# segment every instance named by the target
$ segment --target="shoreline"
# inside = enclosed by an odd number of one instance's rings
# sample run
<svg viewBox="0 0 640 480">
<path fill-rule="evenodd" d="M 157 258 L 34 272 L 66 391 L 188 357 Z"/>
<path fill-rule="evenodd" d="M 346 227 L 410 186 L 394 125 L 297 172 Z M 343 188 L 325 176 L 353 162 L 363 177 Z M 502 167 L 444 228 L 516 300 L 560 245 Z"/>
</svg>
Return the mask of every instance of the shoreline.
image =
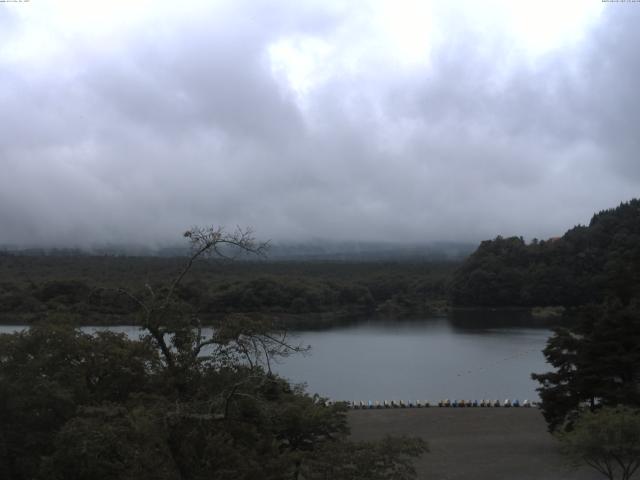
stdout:
<svg viewBox="0 0 640 480">
<path fill-rule="evenodd" d="M 548 328 L 560 325 L 560 317 L 555 315 L 537 315 L 534 311 L 547 308 L 554 309 L 558 307 L 462 307 L 448 306 L 442 310 L 428 310 L 420 312 L 410 311 L 387 312 L 381 311 L 369 313 L 346 309 L 334 311 L 297 314 L 281 312 L 245 312 L 211 313 L 203 315 L 203 323 L 221 319 L 228 315 L 242 315 L 271 319 L 277 327 L 294 330 L 321 330 L 335 327 L 374 321 L 414 321 L 438 319 L 444 318 L 456 323 L 484 326 L 484 322 L 466 320 L 466 315 L 485 314 L 497 317 L 489 319 L 489 325 L 497 322 L 532 328 L 543 327 Z M 136 313 L 117 314 L 101 313 L 92 313 L 80 314 L 76 312 L 60 312 L 68 315 L 72 323 L 81 327 L 88 326 L 136 326 Z M 33 313 L 17 313 L 0 312 L 0 326 L 27 326 L 47 320 Z M 515 315 L 515 317 L 501 318 L 502 315 Z M 81 317 L 83 321 L 76 321 Z"/>
</svg>

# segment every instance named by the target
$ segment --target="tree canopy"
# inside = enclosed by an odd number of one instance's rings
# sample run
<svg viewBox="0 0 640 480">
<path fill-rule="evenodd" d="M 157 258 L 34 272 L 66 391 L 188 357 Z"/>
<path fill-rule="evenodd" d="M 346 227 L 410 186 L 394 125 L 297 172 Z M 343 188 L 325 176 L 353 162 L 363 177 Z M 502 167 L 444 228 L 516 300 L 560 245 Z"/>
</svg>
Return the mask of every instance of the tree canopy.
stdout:
<svg viewBox="0 0 640 480">
<path fill-rule="evenodd" d="M 640 309 L 637 302 L 627 306 L 615 302 L 605 305 L 585 307 L 572 312 L 571 327 L 557 328 L 543 352 L 555 371 L 531 376 L 542 384 L 538 390 L 542 401 L 543 413 L 551 430 L 571 428 L 574 421 L 583 410 L 595 410 L 603 406 L 627 405 L 640 406 Z"/>
<path fill-rule="evenodd" d="M 562 442 L 564 452 L 572 458 L 577 466 L 584 462 L 611 480 L 618 478 L 622 480 L 629 480 L 640 467 L 640 410 L 623 407 L 606 407 L 596 412 L 587 412 L 581 415 L 571 431 L 562 433 L 559 437 Z"/>
<path fill-rule="evenodd" d="M 488 306 L 538 306 L 553 305 L 576 306 L 602 302 L 607 298 L 614 297 L 625 303 L 640 295 L 640 199 L 634 199 L 613 209 L 602 211 L 594 215 L 588 226 L 576 226 L 560 237 L 526 243 L 522 237 L 498 238 L 482 242 L 478 248 L 461 266 L 454 275 L 451 284 L 451 295 L 453 303 L 457 305 Z"/>
</svg>

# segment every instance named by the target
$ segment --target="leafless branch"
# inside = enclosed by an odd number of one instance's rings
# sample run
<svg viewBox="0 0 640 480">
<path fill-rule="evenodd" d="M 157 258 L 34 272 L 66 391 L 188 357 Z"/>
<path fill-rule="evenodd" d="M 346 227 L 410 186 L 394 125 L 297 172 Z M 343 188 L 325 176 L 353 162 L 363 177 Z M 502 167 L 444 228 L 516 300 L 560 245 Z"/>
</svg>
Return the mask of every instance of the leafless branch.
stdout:
<svg viewBox="0 0 640 480">
<path fill-rule="evenodd" d="M 150 312 L 150 310 L 146 303 L 142 301 L 135 296 L 127 290 L 123 288 L 118 288 L 117 292 L 125 295 L 131 299 L 142 308 L 148 315 Z"/>
</svg>

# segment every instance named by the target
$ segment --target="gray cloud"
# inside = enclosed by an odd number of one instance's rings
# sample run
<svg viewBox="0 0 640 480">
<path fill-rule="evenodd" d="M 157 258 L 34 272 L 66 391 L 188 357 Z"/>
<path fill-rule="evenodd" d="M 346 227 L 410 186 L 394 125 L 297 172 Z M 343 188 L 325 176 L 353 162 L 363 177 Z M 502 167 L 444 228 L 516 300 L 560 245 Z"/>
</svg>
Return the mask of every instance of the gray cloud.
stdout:
<svg viewBox="0 0 640 480">
<path fill-rule="evenodd" d="M 498 234 L 543 237 L 559 234 L 576 223 L 588 221 L 593 211 L 612 206 L 637 194 L 640 178 L 637 130 L 640 100 L 637 90 L 640 60 L 635 51 L 640 8 L 607 8 L 583 41 L 529 61 L 516 55 L 507 37 L 477 33 L 461 19 L 443 17 L 452 35 L 432 52 L 431 65 L 402 68 L 370 50 L 356 69 L 341 65 L 340 50 L 360 41 L 367 31 L 349 30 L 355 12 L 341 5 L 307 4 L 303 7 L 251 2 L 203 10 L 192 16 L 154 17 L 154 23 L 128 30 L 111 42 L 92 43 L 72 34 L 63 40 L 64 52 L 34 63 L 0 56 L 0 114 L 3 126 L 0 132 L 0 243 L 80 244 L 110 242 L 172 242 L 189 224 L 253 225 L 259 236 L 278 239 L 477 240 Z M 312 86 L 301 96 L 270 63 L 269 47 L 286 38 L 314 39 L 338 45 L 321 62 Z M 17 18 L 0 18 L 14 33 L 24 27 Z"/>
</svg>

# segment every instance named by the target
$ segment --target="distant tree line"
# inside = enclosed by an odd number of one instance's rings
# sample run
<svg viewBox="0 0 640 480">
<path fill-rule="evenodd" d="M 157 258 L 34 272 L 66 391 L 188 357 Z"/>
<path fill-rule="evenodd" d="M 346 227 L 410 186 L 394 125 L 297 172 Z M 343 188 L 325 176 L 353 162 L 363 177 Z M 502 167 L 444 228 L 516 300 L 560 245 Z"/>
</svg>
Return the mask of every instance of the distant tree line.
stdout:
<svg viewBox="0 0 640 480">
<path fill-rule="evenodd" d="M 254 264 L 245 262 L 239 265 L 208 265 L 204 262 L 194 270 L 193 278 L 178 287 L 176 294 L 202 316 L 236 313 L 285 314 L 289 315 L 324 314 L 370 315 L 376 312 L 402 313 L 423 313 L 446 302 L 448 277 L 456 264 L 448 263 L 422 264 L 387 263 L 375 264 L 337 263 L 331 264 L 264 262 Z M 176 259 L 114 258 L 106 259 L 83 256 L 79 257 L 5 257 L 0 260 L 0 319 L 11 322 L 26 323 L 43 315 L 64 314 L 80 323 L 90 321 L 94 323 L 132 323 L 141 307 L 121 293 L 121 287 L 130 285 L 132 277 L 152 278 L 148 287 L 163 289 L 161 278 L 168 278 L 176 269 Z M 139 295 L 146 288 L 136 284 L 130 289 Z"/>
</svg>

